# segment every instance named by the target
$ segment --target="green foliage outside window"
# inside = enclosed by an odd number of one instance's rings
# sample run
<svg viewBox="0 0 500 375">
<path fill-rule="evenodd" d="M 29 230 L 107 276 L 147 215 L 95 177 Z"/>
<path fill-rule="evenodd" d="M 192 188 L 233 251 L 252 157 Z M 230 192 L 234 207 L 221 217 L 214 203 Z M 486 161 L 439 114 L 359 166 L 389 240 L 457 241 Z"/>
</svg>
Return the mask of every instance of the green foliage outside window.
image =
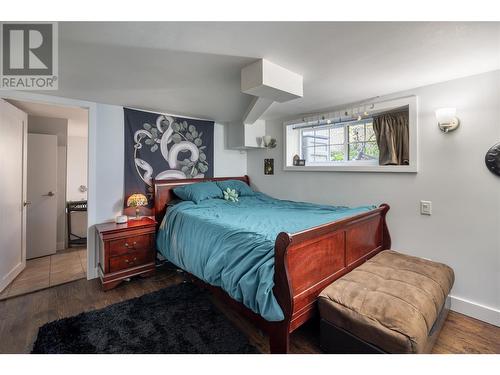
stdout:
<svg viewBox="0 0 500 375">
<path fill-rule="evenodd" d="M 303 144 L 305 144 L 304 140 L 307 138 L 307 147 L 303 147 L 303 153 L 302 157 L 311 162 L 321 163 L 324 162 L 337 162 L 359 160 L 376 160 L 380 157 L 372 122 L 363 122 L 347 124 L 343 126 L 335 126 L 328 128 L 303 130 L 302 134 Z M 325 158 L 325 153 L 330 156 Z"/>
</svg>

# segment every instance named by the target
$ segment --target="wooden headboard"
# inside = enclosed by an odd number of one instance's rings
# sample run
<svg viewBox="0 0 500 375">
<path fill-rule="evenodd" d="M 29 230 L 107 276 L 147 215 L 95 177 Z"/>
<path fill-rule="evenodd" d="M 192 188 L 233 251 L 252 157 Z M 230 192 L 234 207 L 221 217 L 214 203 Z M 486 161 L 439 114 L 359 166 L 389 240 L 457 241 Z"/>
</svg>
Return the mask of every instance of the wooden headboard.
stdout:
<svg viewBox="0 0 500 375">
<path fill-rule="evenodd" d="M 160 224 L 166 212 L 167 204 L 176 197 L 173 192 L 174 188 L 185 185 L 202 182 L 230 180 L 240 180 L 250 185 L 249 177 L 246 174 L 245 176 L 233 177 L 220 177 L 216 178 L 194 179 L 178 179 L 156 180 L 153 181 L 154 189 L 154 206 L 155 218 L 158 224 Z"/>
</svg>

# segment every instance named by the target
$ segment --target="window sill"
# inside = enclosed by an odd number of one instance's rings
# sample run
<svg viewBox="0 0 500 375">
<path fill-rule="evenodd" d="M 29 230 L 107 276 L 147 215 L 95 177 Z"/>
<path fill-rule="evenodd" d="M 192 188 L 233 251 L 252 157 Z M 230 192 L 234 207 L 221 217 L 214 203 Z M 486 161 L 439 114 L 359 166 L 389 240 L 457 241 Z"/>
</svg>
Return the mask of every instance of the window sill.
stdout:
<svg viewBox="0 0 500 375">
<path fill-rule="evenodd" d="M 413 165 L 397 166 L 363 165 L 360 164 L 356 165 L 329 165 L 321 166 L 317 165 L 303 166 L 286 166 L 282 169 L 285 171 L 312 172 L 364 172 L 387 173 L 417 173 L 417 167 Z"/>
</svg>

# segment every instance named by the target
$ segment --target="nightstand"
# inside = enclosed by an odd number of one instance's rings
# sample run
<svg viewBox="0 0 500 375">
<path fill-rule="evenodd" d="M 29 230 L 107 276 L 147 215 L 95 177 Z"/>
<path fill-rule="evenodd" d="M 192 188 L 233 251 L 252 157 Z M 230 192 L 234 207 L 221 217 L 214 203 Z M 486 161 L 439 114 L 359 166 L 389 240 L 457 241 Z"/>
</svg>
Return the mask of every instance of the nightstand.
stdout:
<svg viewBox="0 0 500 375">
<path fill-rule="evenodd" d="M 130 220 L 125 224 L 105 223 L 96 225 L 96 229 L 99 235 L 98 270 L 102 285 L 104 290 L 112 289 L 128 278 L 139 275 L 145 277 L 154 274 L 155 270 L 155 264 L 156 250 L 155 243 L 156 221 L 147 217 L 139 220 Z"/>
</svg>

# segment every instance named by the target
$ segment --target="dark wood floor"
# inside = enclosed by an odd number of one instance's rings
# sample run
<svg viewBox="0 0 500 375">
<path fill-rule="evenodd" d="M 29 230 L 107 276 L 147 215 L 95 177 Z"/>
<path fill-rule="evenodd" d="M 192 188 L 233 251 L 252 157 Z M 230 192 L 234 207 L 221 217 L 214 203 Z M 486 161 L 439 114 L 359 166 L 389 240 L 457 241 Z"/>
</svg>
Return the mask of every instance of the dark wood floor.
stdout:
<svg viewBox="0 0 500 375">
<path fill-rule="evenodd" d="M 144 279 L 136 279 L 108 292 L 103 292 L 97 280 L 80 280 L 29 294 L 0 301 L 0 353 L 29 353 L 40 326 L 47 322 L 103 307 L 148 293 L 183 281 L 182 275 L 167 267 L 160 267 L 155 276 Z M 451 311 L 434 349 L 434 353 L 500 353 L 500 328 Z M 292 336 L 291 349 L 292 353 L 321 353 L 318 343 L 318 333 L 317 322 L 313 321 L 298 329 Z M 247 335 L 252 343 L 264 353 L 268 353 L 269 349 L 266 336 L 249 323 L 237 316 L 214 300 L 215 304 Z"/>
</svg>

